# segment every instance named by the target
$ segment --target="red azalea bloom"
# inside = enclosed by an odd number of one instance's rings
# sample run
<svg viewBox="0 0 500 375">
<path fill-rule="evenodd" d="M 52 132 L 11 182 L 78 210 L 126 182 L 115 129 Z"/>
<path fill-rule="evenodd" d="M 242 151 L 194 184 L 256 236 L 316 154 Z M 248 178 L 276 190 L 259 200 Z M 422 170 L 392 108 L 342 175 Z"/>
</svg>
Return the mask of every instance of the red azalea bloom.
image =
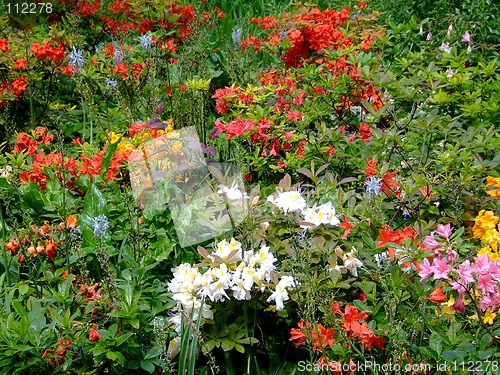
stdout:
<svg viewBox="0 0 500 375">
<path fill-rule="evenodd" d="M 89 336 L 89 340 L 92 342 L 96 342 L 100 340 L 101 338 L 101 337 L 97 330 L 97 324 L 94 324 L 92 329 L 90 332 Z"/>
<path fill-rule="evenodd" d="M 15 70 L 25 71 L 27 68 L 27 60 L 25 59 L 20 59 L 16 60 L 14 67 Z"/>
<path fill-rule="evenodd" d="M 9 44 L 7 40 L 2 38 L 0 38 L 0 50 L 6 53 L 9 51 Z"/>
</svg>

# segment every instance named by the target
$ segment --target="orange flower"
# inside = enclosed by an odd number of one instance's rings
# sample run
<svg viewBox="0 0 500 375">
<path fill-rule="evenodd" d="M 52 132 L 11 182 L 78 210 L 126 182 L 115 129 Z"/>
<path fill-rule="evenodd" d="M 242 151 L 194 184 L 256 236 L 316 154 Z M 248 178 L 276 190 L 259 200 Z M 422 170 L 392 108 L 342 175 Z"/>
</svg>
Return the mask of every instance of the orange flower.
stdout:
<svg viewBox="0 0 500 375">
<path fill-rule="evenodd" d="M 75 228 L 77 225 L 78 218 L 74 215 L 70 215 L 69 217 L 68 215 L 66 222 L 66 226 L 71 229 Z"/>
<path fill-rule="evenodd" d="M 97 324 L 94 324 L 92 329 L 90 332 L 89 336 L 89 340 L 92 342 L 96 342 L 100 340 L 101 338 L 97 330 Z"/>
<path fill-rule="evenodd" d="M 12 238 L 8 241 L 10 242 L 3 242 L 3 244 L 7 251 L 11 252 L 11 255 L 16 255 L 20 247 L 19 240 L 16 238 Z"/>
<path fill-rule="evenodd" d="M 443 293 L 442 286 L 439 286 L 436 290 L 429 294 L 430 295 L 426 298 L 435 304 L 438 305 L 438 304 L 446 301 L 447 299 L 446 295 Z"/>
<path fill-rule="evenodd" d="M 345 228 L 344 235 L 343 233 L 342 239 L 346 239 L 349 234 L 354 226 L 354 224 L 348 220 L 348 219 L 344 213 L 342 213 L 343 220 L 344 221 L 337 226 L 344 228 Z"/>
</svg>

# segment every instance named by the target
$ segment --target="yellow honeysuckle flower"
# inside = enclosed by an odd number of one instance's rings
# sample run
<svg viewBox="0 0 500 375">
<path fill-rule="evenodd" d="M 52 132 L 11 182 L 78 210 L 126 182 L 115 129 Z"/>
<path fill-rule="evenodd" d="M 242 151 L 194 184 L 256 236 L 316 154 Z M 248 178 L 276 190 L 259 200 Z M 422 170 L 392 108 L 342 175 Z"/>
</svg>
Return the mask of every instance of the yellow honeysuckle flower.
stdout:
<svg viewBox="0 0 500 375">
<path fill-rule="evenodd" d="M 488 308 L 485 313 L 483 319 L 483 323 L 492 325 L 497 314 L 496 313 L 492 313 L 490 309 Z"/>
</svg>

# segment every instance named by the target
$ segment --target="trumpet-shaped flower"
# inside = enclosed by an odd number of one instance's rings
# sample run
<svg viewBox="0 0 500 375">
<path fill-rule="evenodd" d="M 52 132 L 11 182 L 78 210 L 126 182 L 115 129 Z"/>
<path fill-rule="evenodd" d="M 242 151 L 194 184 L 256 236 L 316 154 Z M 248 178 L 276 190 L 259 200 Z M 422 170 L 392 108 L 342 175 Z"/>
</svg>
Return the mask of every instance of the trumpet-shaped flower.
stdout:
<svg viewBox="0 0 500 375">
<path fill-rule="evenodd" d="M 275 200 L 271 195 L 267 200 L 272 203 L 279 208 L 282 209 L 285 214 L 289 212 L 300 211 L 304 209 L 308 205 L 304 199 L 298 191 L 292 191 L 288 192 L 279 193 Z"/>
</svg>

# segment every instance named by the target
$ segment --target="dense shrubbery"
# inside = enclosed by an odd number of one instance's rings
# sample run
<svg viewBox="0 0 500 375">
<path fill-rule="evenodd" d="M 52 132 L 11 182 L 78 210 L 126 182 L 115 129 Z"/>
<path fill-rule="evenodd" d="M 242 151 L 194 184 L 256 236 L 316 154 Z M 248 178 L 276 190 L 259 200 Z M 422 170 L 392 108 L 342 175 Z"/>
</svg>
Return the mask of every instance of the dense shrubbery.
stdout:
<svg viewBox="0 0 500 375">
<path fill-rule="evenodd" d="M 324 6 L 255 2 L 254 6 L 214 1 L 193 5 L 174 2 L 59 0 L 49 18 L 18 17 L 0 16 L 0 197 L 1 274 L 0 279 L 0 373 L 95 373 L 225 373 L 229 374 L 356 373 L 498 373 L 500 234 L 499 81 L 497 7 L 492 1 L 464 2 L 441 1 L 439 5 L 376 2 L 343 4 L 334 9 Z"/>
</svg>

